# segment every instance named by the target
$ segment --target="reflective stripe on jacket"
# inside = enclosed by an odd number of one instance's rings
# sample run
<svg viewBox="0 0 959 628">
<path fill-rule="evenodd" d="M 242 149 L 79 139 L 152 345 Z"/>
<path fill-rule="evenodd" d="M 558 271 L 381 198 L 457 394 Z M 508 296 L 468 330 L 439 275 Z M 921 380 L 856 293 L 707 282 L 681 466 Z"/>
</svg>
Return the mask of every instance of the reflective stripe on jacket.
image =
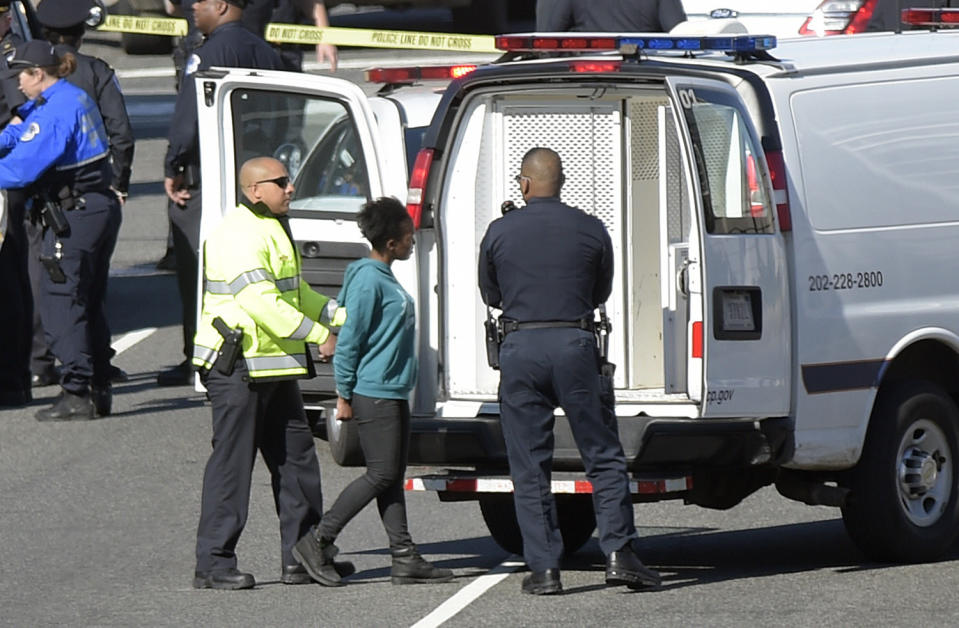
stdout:
<svg viewBox="0 0 959 628">
<path fill-rule="evenodd" d="M 306 343 L 323 343 L 329 336 L 329 327 L 342 325 L 346 315 L 345 310 L 338 308 L 335 300 L 315 292 L 301 277 L 301 259 L 280 223 L 265 207 L 240 205 L 226 214 L 204 244 L 204 290 L 201 316 L 195 337 L 193 364 L 202 369 L 211 369 L 223 340 L 211 323 L 218 316 L 230 327 L 243 329 L 243 357 L 251 378 L 301 377 L 307 374 Z"/>
</svg>

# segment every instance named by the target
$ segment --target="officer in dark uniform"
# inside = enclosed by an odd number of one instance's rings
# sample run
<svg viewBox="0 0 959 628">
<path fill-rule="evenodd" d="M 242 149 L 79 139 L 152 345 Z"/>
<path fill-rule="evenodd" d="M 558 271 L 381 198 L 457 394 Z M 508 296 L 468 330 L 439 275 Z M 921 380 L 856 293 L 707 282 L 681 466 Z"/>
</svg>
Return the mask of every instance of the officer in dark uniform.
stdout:
<svg viewBox="0 0 959 628">
<path fill-rule="evenodd" d="M 6 194 L 4 211 L 6 227 L 0 246 L 0 307 L 0 369 L 0 407 L 11 407 L 23 405 L 31 400 L 29 360 L 30 352 L 30 321 L 32 308 L 29 283 L 25 270 L 28 260 L 26 237 L 23 226 L 24 206 L 23 196 L 12 191 Z M 12 17 L 8 0 L 0 0 L 0 69 L 6 70 L 6 56 L 13 54 L 15 47 L 23 40 L 11 29 Z M 0 78 L 0 128 L 12 118 L 15 107 L 25 101 L 15 76 Z"/>
<path fill-rule="evenodd" d="M 666 32 L 687 19 L 681 0 L 574 0 L 538 0 L 536 7 L 536 30 L 540 32 L 559 32 L 568 31 L 591 32 Z"/>
<path fill-rule="evenodd" d="M 173 227 L 178 286 L 182 304 L 184 359 L 179 365 L 161 372 L 156 380 L 160 386 L 188 385 L 192 375 L 193 339 L 195 332 L 196 298 L 201 201 L 198 134 L 194 72 L 214 66 L 271 69 L 281 69 L 281 63 L 276 53 L 263 39 L 244 28 L 240 21 L 246 0 L 207 0 L 193 4 L 194 21 L 197 27 L 206 37 L 205 41 L 191 56 L 184 70 L 184 79 L 177 97 L 166 156 L 164 186 L 169 199 L 169 212 Z"/>
<path fill-rule="evenodd" d="M 329 20 L 325 5 L 322 0 L 275 0 L 276 4 L 270 22 L 285 24 L 306 24 L 321 27 L 329 26 Z M 298 72 L 302 71 L 303 61 L 303 46 L 296 44 L 280 44 L 276 46 L 283 61 L 285 69 Z M 316 46 L 317 62 L 329 61 L 331 71 L 336 71 L 338 59 L 336 47 L 330 44 L 320 44 Z"/>
<path fill-rule="evenodd" d="M 563 407 L 592 485 L 601 548 L 608 557 L 606 583 L 639 587 L 660 585 L 660 575 L 642 565 L 632 546 L 636 536 L 624 454 L 619 439 L 614 415 L 604 416 L 601 399 L 600 360 L 593 331 L 593 310 L 606 301 L 612 290 L 613 254 L 610 238 L 600 220 L 561 202 L 558 197 L 564 180 L 560 156 L 549 148 L 534 148 L 525 154 L 517 180 L 527 206 L 510 211 L 490 224 L 480 246 L 478 270 L 480 292 L 486 305 L 501 308 L 506 335 L 500 350 L 500 398 L 501 420 L 514 487 L 514 499 L 527 564 L 533 573 L 522 581 L 523 593 L 550 594 L 562 591 L 558 566 L 563 549 L 553 497 L 549 489 L 552 469 L 554 408 Z"/>
<path fill-rule="evenodd" d="M 65 79 L 84 91 L 96 103 L 104 123 L 110 146 L 110 157 L 113 170 L 112 186 L 122 205 L 127 196 L 134 152 L 134 136 L 118 81 L 112 68 L 104 60 L 77 52 L 86 29 L 85 22 L 95 4 L 91 0 L 44 0 L 36 11 L 43 30 L 43 36 L 54 45 L 57 54 L 72 53 L 77 60 L 77 69 Z M 34 386 L 57 383 L 59 376 L 39 318 L 39 312 L 35 308 L 31 366 Z M 29 269 L 35 302 L 39 300 L 41 278 L 45 272 L 39 262 L 39 252 L 42 241 L 42 227 L 38 223 L 28 222 L 26 228 L 31 248 Z M 111 366 L 111 381 L 126 381 L 127 375 L 117 367 Z"/>
<path fill-rule="evenodd" d="M 0 134 L 0 189 L 26 188 L 33 201 L 31 211 L 41 214 L 45 226 L 42 252 L 45 271 L 39 308 L 47 339 L 63 366 L 61 381 L 63 392 L 53 407 L 38 411 L 37 420 L 89 419 L 111 413 L 109 384 L 110 334 L 102 304 L 110 261 L 120 225 L 119 200 L 110 187 L 112 177 L 106 133 L 95 103 L 83 91 L 62 79 L 76 68 L 76 60 L 69 52 L 59 57 L 50 43 L 36 40 L 19 45 L 7 62 L 29 100 L 18 108 L 18 116 Z"/>
</svg>

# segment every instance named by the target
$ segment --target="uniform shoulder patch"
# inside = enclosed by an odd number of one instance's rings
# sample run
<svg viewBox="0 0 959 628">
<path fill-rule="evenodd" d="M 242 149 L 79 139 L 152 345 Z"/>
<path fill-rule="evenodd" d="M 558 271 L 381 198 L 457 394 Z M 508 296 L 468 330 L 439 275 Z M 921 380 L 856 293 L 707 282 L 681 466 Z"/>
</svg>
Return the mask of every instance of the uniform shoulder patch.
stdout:
<svg viewBox="0 0 959 628">
<path fill-rule="evenodd" d="M 195 53 L 190 56 L 184 68 L 184 74 L 192 74 L 196 72 L 201 62 L 200 56 Z"/>
<path fill-rule="evenodd" d="M 34 139 L 40 132 L 40 125 L 36 122 L 31 122 L 27 128 L 20 137 L 20 141 L 24 142 L 28 142 Z"/>
</svg>

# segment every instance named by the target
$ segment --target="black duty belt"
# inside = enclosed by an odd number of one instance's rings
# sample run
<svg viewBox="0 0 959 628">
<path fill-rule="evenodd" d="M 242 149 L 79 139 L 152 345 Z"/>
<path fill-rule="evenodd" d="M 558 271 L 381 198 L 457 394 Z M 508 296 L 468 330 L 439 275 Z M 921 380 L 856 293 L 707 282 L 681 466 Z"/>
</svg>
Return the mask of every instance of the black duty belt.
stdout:
<svg viewBox="0 0 959 628">
<path fill-rule="evenodd" d="M 582 319 L 575 321 L 537 321 L 523 322 L 506 319 L 502 319 L 503 331 L 504 335 L 520 330 L 529 329 L 562 328 L 574 328 L 592 332 L 595 332 L 595 324 L 593 320 L 587 319 Z"/>
</svg>

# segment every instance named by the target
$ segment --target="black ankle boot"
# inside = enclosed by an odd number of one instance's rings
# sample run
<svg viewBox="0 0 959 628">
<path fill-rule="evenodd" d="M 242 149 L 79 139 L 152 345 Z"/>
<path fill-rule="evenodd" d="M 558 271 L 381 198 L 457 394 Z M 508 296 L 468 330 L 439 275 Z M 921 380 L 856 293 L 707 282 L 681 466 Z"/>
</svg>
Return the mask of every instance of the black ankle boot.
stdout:
<svg viewBox="0 0 959 628">
<path fill-rule="evenodd" d="M 317 529 L 313 528 L 293 546 L 292 554 L 306 570 L 313 579 L 322 585 L 331 587 L 344 586 L 340 575 L 335 568 L 333 559 L 338 554 L 339 550 L 333 543 L 331 539 L 319 538 Z"/>
<path fill-rule="evenodd" d="M 39 410 L 35 416 L 38 421 L 56 421 L 89 420 L 94 418 L 94 407 L 89 395 L 79 395 L 64 391 L 52 407 Z"/>
<path fill-rule="evenodd" d="M 392 558 L 391 581 L 393 585 L 406 584 L 442 582 L 450 582 L 453 578 L 453 572 L 449 569 L 436 567 L 422 558 L 414 546 L 402 550 L 393 552 Z"/>
</svg>

